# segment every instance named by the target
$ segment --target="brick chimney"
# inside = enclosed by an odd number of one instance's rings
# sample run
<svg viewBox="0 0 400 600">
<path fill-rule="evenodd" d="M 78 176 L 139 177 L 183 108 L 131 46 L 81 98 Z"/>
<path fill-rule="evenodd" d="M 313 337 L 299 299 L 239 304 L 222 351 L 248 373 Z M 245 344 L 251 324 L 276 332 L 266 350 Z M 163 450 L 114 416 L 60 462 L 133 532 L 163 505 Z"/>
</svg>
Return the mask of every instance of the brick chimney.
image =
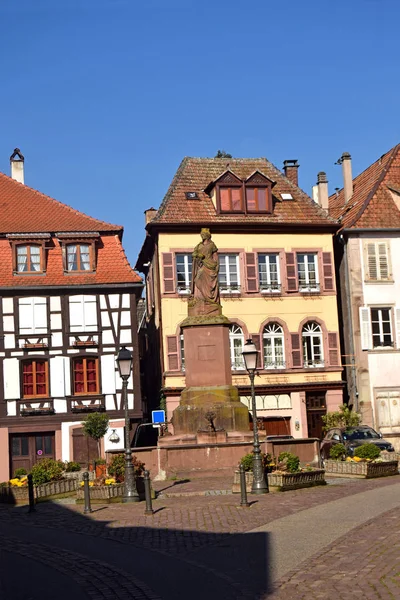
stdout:
<svg viewBox="0 0 400 600">
<path fill-rule="evenodd" d="M 145 225 L 147 225 L 155 216 L 157 214 L 158 210 L 153 208 L 151 208 L 144 211 L 145 217 Z"/>
<path fill-rule="evenodd" d="M 353 194 L 353 186 L 352 169 L 351 156 L 348 152 L 344 152 L 339 160 L 342 165 L 342 169 L 344 184 L 344 198 L 345 206 L 349 201 Z"/>
<path fill-rule="evenodd" d="M 327 211 L 329 210 L 328 182 L 327 177 L 325 172 L 319 172 L 317 176 L 317 185 L 313 187 L 316 188 L 315 193 L 313 188 L 313 198 L 321 207 Z"/>
<path fill-rule="evenodd" d="M 13 153 L 10 157 L 11 177 L 15 180 L 23 184 L 24 184 L 24 157 L 21 153 L 19 148 L 15 148 Z"/>
<path fill-rule="evenodd" d="M 285 160 L 283 166 L 284 174 L 291 182 L 297 186 L 298 186 L 298 171 L 299 165 L 297 160 Z"/>
</svg>

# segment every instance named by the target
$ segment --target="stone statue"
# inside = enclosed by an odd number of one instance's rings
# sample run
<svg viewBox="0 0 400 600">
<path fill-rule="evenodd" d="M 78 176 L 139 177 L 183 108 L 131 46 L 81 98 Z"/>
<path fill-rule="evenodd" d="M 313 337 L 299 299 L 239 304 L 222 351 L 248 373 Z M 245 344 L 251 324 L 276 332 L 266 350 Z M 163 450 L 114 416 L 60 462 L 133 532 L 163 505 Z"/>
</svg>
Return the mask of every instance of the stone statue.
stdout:
<svg viewBox="0 0 400 600">
<path fill-rule="evenodd" d="M 211 239 L 210 229 L 206 228 L 202 228 L 200 233 L 202 241 L 196 246 L 193 252 L 191 291 L 191 296 L 189 302 L 189 315 L 218 315 L 222 314 L 220 302 L 218 275 L 219 269 L 218 250 L 215 244 Z"/>
</svg>

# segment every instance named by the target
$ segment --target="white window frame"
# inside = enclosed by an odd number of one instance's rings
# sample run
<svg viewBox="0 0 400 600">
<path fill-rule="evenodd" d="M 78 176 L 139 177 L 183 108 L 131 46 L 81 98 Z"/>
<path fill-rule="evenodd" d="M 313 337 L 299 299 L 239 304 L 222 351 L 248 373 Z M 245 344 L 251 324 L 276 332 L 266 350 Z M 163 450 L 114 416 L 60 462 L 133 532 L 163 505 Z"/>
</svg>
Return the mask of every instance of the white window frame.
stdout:
<svg viewBox="0 0 400 600">
<path fill-rule="evenodd" d="M 241 284 L 240 277 L 240 265 L 239 254 L 233 253 L 223 253 L 219 255 L 219 261 L 220 267 L 222 262 L 225 262 L 226 276 L 226 283 L 222 284 L 219 276 L 220 294 L 236 294 L 240 293 Z M 233 256 L 235 257 L 236 275 L 237 283 L 231 283 L 232 275 L 231 277 L 229 258 Z"/>
<path fill-rule="evenodd" d="M 370 307 L 371 332 L 372 338 L 372 349 L 386 349 L 394 347 L 394 335 L 392 319 L 392 310 L 390 306 L 384 307 Z M 389 320 L 384 322 L 389 322 L 390 326 L 390 331 L 391 343 L 388 345 L 384 345 L 383 319 L 382 310 L 388 311 L 389 315 Z M 375 345 L 374 342 L 373 324 L 372 317 L 372 311 L 374 310 L 378 311 L 378 320 L 380 343 L 379 345 Z"/>
<path fill-rule="evenodd" d="M 175 265 L 177 288 L 177 292 L 180 294 L 190 294 L 191 288 L 191 283 L 192 263 L 189 270 L 189 258 L 191 262 L 192 257 L 190 253 L 177 252 L 175 255 Z M 184 287 L 183 284 L 178 282 L 178 257 L 183 257 L 183 263 L 185 282 Z"/>
<path fill-rule="evenodd" d="M 302 347 L 304 368 L 320 368 L 324 367 L 324 359 L 323 336 L 322 328 L 316 321 L 309 321 L 302 327 Z M 320 358 L 316 359 L 314 341 L 317 339 L 320 347 Z M 307 344 L 305 343 L 308 338 L 310 342 L 311 357 L 307 357 L 308 351 Z"/>
<path fill-rule="evenodd" d="M 18 302 L 19 308 L 19 334 L 27 336 L 33 335 L 48 334 L 47 319 L 48 312 L 47 301 L 45 297 L 30 297 L 26 298 L 20 298 Z M 31 326 L 29 327 L 21 327 L 22 315 L 22 311 L 25 310 L 31 312 L 30 320 Z M 37 325 L 38 322 L 44 322 L 44 325 Z"/>
<path fill-rule="evenodd" d="M 279 253 L 258 253 L 258 266 L 259 284 L 261 293 L 279 293 L 281 289 L 281 283 L 279 257 L 280 259 Z M 276 258 L 276 268 L 277 266 L 276 274 L 277 278 L 276 282 L 271 282 L 271 262 L 270 260 L 272 256 Z M 263 263 L 266 267 L 266 283 L 262 283 L 261 270 L 261 266 Z M 260 261 L 260 257 L 264 259 L 264 261 Z"/>
<path fill-rule="evenodd" d="M 238 325 L 234 323 L 230 326 L 229 331 L 229 342 L 230 348 L 231 366 L 232 370 L 244 370 L 245 368 L 244 360 L 240 352 L 240 359 L 237 353 L 235 357 L 235 341 L 240 341 L 240 345 L 242 352 L 244 345 L 244 336 L 242 328 Z"/>
<path fill-rule="evenodd" d="M 367 281 L 374 282 L 378 282 L 380 281 L 387 282 L 392 280 L 390 257 L 390 246 L 388 241 L 377 241 L 365 240 L 365 252 L 364 256 L 366 261 L 365 270 L 367 274 Z M 371 263 L 376 272 L 376 278 L 371 273 Z M 374 246 L 374 253 L 370 253 L 370 247 Z M 386 272 L 386 276 L 382 275 Z"/>
<path fill-rule="evenodd" d="M 306 252 L 297 253 L 297 272 L 300 292 L 316 292 L 320 291 L 319 273 L 318 264 L 318 253 Z M 305 285 L 302 285 L 300 278 L 299 257 L 304 257 L 304 263 Z M 310 278 L 309 263 L 313 263 L 315 270 L 315 285 L 310 285 Z M 310 257 L 312 257 L 312 261 L 310 261 Z"/>
<path fill-rule="evenodd" d="M 267 324 L 264 328 L 262 337 L 263 341 L 263 363 L 264 369 L 282 369 L 286 368 L 285 355 L 285 344 L 283 327 L 278 323 L 272 322 Z M 266 345 L 264 341 L 271 338 L 272 359 L 272 363 L 268 365 L 265 351 Z M 282 359 L 277 359 L 277 350 L 275 342 L 279 338 L 282 342 Z"/>
</svg>

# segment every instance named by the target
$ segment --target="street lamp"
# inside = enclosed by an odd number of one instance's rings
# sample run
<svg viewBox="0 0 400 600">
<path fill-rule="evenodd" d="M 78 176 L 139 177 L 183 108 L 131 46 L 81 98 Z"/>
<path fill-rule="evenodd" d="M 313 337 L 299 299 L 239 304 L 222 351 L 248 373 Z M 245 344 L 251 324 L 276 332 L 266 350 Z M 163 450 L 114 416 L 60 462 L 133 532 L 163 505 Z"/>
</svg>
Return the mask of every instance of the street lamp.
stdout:
<svg viewBox="0 0 400 600">
<path fill-rule="evenodd" d="M 265 477 L 265 472 L 263 467 L 257 424 L 256 402 L 255 395 L 254 381 L 258 355 L 257 348 L 250 338 L 249 338 L 244 346 L 242 354 L 247 372 L 248 372 L 251 384 L 252 411 L 253 421 L 253 480 L 251 492 L 255 494 L 269 493 L 268 484 Z"/>
<path fill-rule="evenodd" d="M 119 373 L 123 383 L 122 394 L 122 400 L 124 404 L 125 414 L 125 469 L 124 492 L 122 502 L 126 503 L 131 502 L 138 502 L 140 499 L 137 491 L 133 465 L 132 462 L 132 453 L 130 445 L 130 422 L 128 410 L 128 400 L 127 389 L 128 381 L 132 368 L 132 354 L 126 347 L 122 347 L 119 352 L 117 358 L 117 362 Z"/>
</svg>

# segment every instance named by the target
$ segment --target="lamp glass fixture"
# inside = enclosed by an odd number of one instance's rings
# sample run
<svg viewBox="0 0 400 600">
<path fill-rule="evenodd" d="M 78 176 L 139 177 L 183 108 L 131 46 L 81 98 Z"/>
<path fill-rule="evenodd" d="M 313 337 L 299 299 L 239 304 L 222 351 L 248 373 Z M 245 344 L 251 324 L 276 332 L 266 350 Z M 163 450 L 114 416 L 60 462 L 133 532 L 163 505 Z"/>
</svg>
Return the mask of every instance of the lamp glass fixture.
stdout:
<svg viewBox="0 0 400 600">
<path fill-rule="evenodd" d="M 117 434 L 115 429 L 113 429 L 111 434 L 108 439 L 109 439 L 110 442 L 114 443 L 118 443 L 120 440 L 120 438 L 118 434 Z"/>
<path fill-rule="evenodd" d="M 244 361 L 246 370 L 251 372 L 256 370 L 257 364 L 258 352 L 254 342 L 249 338 L 243 348 L 242 354 Z"/>
<path fill-rule="evenodd" d="M 121 378 L 128 378 L 131 372 L 132 366 L 132 354 L 125 346 L 120 349 L 116 360 Z"/>
</svg>

